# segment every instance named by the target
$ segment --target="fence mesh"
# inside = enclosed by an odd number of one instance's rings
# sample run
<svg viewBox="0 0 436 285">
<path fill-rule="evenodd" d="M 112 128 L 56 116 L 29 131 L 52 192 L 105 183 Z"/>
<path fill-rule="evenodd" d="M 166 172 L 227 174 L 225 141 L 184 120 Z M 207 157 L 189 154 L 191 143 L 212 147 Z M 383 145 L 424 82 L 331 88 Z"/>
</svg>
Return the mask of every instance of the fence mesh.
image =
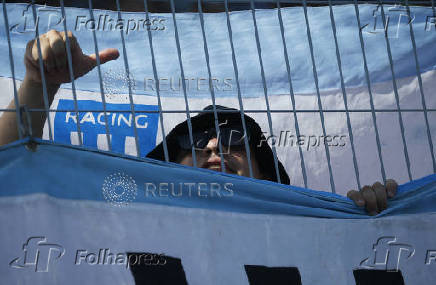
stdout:
<svg viewBox="0 0 436 285">
<path fill-rule="evenodd" d="M 351 116 L 355 114 L 368 115 L 368 123 L 373 131 L 379 165 L 378 170 L 383 181 L 387 178 L 379 124 L 380 114 L 395 114 L 400 131 L 402 154 L 393 159 L 397 161 L 404 160 L 408 180 L 418 178 L 411 173 L 413 165 L 405 130 L 406 118 L 412 118 L 407 114 L 418 114 L 424 118 L 421 128 L 427 141 L 433 174 L 436 170 L 432 131 L 435 126 L 430 116 L 436 109 L 428 107 L 425 99 L 429 96 L 423 82 L 420 60 L 413 27 L 414 21 L 408 20 L 409 34 L 410 54 L 415 64 L 418 86 L 415 92 L 420 100 L 420 105 L 408 108 L 402 107 L 395 69 L 395 65 L 402 62 L 395 62 L 387 27 L 389 22 L 389 17 L 386 12 L 388 8 L 396 7 L 402 9 L 404 15 L 412 19 L 410 5 L 420 5 L 433 11 L 433 18 L 428 21 L 430 25 L 435 25 L 435 15 L 434 1 L 303 1 L 204 1 L 200 0 L 181 4 L 173 0 L 157 2 L 149 1 L 132 1 L 126 4 L 117 0 L 111 3 L 89 0 L 87 4 L 81 3 L 79 7 L 86 8 L 90 18 L 95 21 L 94 11 L 96 7 L 110 9 L 117 12 L 118 20 L 122 19 L 122 11 L 140 11 L 141 6 L 147 22 L 151 22 L 152 13 L 163 12 L 172 20 L 178 62 L 170 62 L 178 67 L 181 78 L 185 78 L 185 69 L 186 59 L 181 41 L 179 12 L 191 12 L 197 15 L 206 65 L 208 89 L 215 119 L 214 129 L 219 133 L 218 113 L 226 111 L 217 110 L 217 97 L 211 61 L 211 48 L 205 23 L 205 13 L 222 13 L 222 26 L 227 32 L 231 54 L 232 69 L 236 84 L 234 95 L 237 105 L 232 107 L 237 108 L 242 120 L 242 127 L 246 133 L 245 114 L 266 115 L 265 128 L 271 136 L 277 135 L 274 125 L 274 115 L 291 115 L 296 136 L 300 137 L 303 114 L 314 114 L 318 116 L 323 136 L 327 137 L 329 132 L 325 117 L 329 114 L 339 114 L 345 121 L 350 146 L 353 172 L 355 177 L 355 185 L 360 189 L 363 183 L 361 177 L 362 169 L 359 165 L 359 161 Z M 127 82 L 127 94 L 128 110 L 107 109 L 107 86 L 98 56 L 100 49 L 95 28 L 91 32 L 97 63 L 96 69 L 102 109 L 84 109 L 79 107 L 76 83 L 73 73 L 72 54 L 68 37 L 66 39 L 66 47 L 71 83 L 71 89 L 74 105 L 73 109 L 50 108 L 39 37 L 41 33 L 38 23 L 37 0 L 30 3 L 35 28 L 34 37 L 38 42 L 39 65 L 42 78 L 44 102 L 44 109 L 27 108 L 26 112 L 45 112 L 47 119 L 48 140 L 55 140 L 52 116 L 59 112 L 72 112 L 78 119 L 84 112 L 102 112 L 104 123 L 104 135 L 108 151 L 112 151 L 113 135 L 109 127 L 110 114 L 129 112 L 133 122 L 142 114 L 158 114 L 160 135 L 163 140 L 165 160 L 169 161 L 168 149 L 165 138 L 170 130 L 164 119 L 176 114 L 182 115 L 188 123 L 194 166 L 196 162 L 191 117 L 202 109 L 190 107 L 190 91 L 185 80 L 181 80 L 181 89 L 184 106 L 181 110 L 164 108 L 164 100 L 158 86 L 154 86 L 155 95 L 157 102 L 157 110 L 140 110 L 135 107 L 135 91 L 131 83 L 131 75 L 125 31 L 120 30 L 121 58 Z M 373 84 L 368 64 L 368 54 L 373 53 L 366 46 L 361 19 L 361 5 L 375 4 L 384 26 L 385 56 L 389 63 L 389 71 L 392 82 L 394 98 L 394 108 L 376 108 Z M 369 108 L 350 108 L 349 96 L 343 66 L 344 61 L 338 39 L 338 26 L 335 19 L 335 6 L 348 5 L 354 7 L 356 25 L 355 32 L 359 37 L 360 50 L 356 51 L 362 57 L 366 92 L 369 96 Z M 301 31 L 307 39 L 314 87 L 314 109 L 299 108 L 295 96 L 290 49 L 286 36 L 287 30 L 283 12 L 288 6 L 303 10 L 305 27 L 301 27 Z M 253 108 L 244 106 L 244 98 L 240 80 L 241 65 L 235 47 L 233 27 L 238 24 L 230 16 L 235 11 L 250 11 L 252 18 L 251 24 L 255 42 L 260 73 L 260 84 L 263 95 L 265 108 Z M 319 7 L 328 7 L 328 26 L 323 26 L 324 32 L 333 34 L 334 48 L 328 51 L 328 55 L 335 58 L 340 85 L 343 108 L 326 108 L 326 101 L 322 98 L 317 61 L 323 60 L 317 57 L 313 42 L 313 26 L 315 22 L 310 20 L 309 8 L 314 6 Z M 272 107 L 274 98 L 270 93 L 268 79 L 265 73 L 264 63 L 268 60 L 268 55 L 262 52 L 263 43 L 259 33 L 258 13 L 265 11 L 260 9 L 271 9 L 276 12 L 278 27 L 283 47 L 275 47 L 283 55 L 290 108 L 282 108 Z M 7 8 L 10 4 L 3 0 L 4 35 L 7 40 L 7 52 L 13 86 L 13 97 L 16 109 L 0 109 L 3 112 L 15 112 L 18 124 L 18 133 L 20 139 L 27 135 L 19 102 L 13 39 L 10 34 L 12 30 Z M 149 28 L 143 36 L 150 50 L 150 58 L 154 85 L 159 81 L 159 65 L 155 55 L 154 32 Z M 298 143 L 298 153 L 294 163 L 299 165 L 301 173 L 301 186 L 308 188 L 310 184 L 304 147 Z M 332 192 L 336 192 L 335 177 L 332 167 L 330 148 L 324 141 L 323 146 L 328 168 L 328 181 Z M 73 6 L 67 1 L 60 0 L 46 3 L 60 8 L 63 20 L 61 27 L 65 33 L 72 28 L 67 26 L 68 14 L 65 7 Z M 144 157 L 136 124 L 132 123 L 135 155 Z M 76 119 L 77 145 L 87 145 L 83 140 L 83 128 L 81 122 Z M 283 158 L 279 156 L 275 144 L 270 143 L 273 151 L 275 172 L 280 183 L 278 160 Z M 248 139 L 245 137 L 244 145 L 247 153 L 250 176 L 253 177 Z M 222 146 L 219 141 L 222 168 L 225 172 Z"/>
</svg>

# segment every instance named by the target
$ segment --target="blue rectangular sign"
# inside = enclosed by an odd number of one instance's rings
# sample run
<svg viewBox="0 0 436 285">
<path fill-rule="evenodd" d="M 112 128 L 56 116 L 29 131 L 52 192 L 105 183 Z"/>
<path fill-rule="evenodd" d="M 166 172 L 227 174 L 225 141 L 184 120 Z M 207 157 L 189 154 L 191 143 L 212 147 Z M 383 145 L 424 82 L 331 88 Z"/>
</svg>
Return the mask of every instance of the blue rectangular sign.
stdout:
<svg viewBox="0 0 436 285">
<path fill-rule="evenodd" d="M 133 123 L 136 122 L 140 152 L 143 157 L 155 147 L 159 115 L 155 112 L 151 113 L 140 112 L 135 114 L 134 119 L 132 113 L 130 104 L 112 104 L 106 103 L 106 111 L 109 133 L 111 137 L 112 152 L 126 153 L 126 141 L 130 139 L 134 142 L 134 127 Z M 89 100 L 77 100 L 78 111 L 83 110 L 79 114 L 79 122 L 83 140 L 83 145 L 97 148 L 98 135 L 103 135 L 106 144 L 106 132 L 105 115 L 103 111 L 99 112 L 87 112 L 87 110 L 103 110 L 103 103 Z M 54 140 L 58 142 L 72 144 L 71 137 L 72 132 L 78 132 L 77 127 L 77 117 L 74 107 L 74 101 L 70 100 L 60 99 L 57 110 L 73 110 L 69 112 L 56 112 L 54 123 Z M 134 104 L 135 112 L 142 111 L 157 111 L 159 106 L 153 105 L 144 105 Z M 133 146 L 134 150 L 137 147 Z"/>
</svg>

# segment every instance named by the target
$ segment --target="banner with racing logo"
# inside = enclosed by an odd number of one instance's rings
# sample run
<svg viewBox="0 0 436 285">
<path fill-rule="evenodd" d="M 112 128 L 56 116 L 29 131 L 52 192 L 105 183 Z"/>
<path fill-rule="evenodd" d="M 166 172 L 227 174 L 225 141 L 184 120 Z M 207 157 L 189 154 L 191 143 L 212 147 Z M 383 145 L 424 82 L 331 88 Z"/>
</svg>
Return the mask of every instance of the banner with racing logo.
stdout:
<svg viewBox="0 0 436 285">
<path fill-rule="evenodd" d="M 330 190 L 344 195 L 348 189 L 356 189 L 358 176 L 362 185 L 382 179 L 382 160 L 387 177 L 392 177 L 402 183 L 434 173 L 430 143 L 436 141 L 435 116 L 435 55 L 432 51 L 436 37 L 433 10 L 429 7 L 410 7 L 410 14 L 404 6 L 383 5 L 387 23 L 383 24 L 381 7 L 377 5 L 357 5 L 361 28 L 357 22 L 356 6 L 352 5 L 338 5 L 333 7 L 336 35 L 333 30 L 329 7 L 307 7 L 307 15 L 311 34 L 308 38 L 303 7 L 282 8 L 280 21 L 277 9 L 255 10 L 260 49 L 257 45 L 252 10 L 229 12 L 232 42 L 230 38 L 226 13 L 204 13 L 205 39 L 202 32 L 200 17 L 197 13 L 176 13 L 176 23 L 170 13 L 149 14 L 148 19 L 144 12 L 122 12 L 65 7 L 66 19 L 59 7 L 37 6 L 10 3 L 5 5 L 10 25 L 6 27 L 4 17 L 0 17 L 0 57 L 5 64 L 9 61 L 8 42 L 5 28 L 9 29 L 12 58 L 16 79 L 22 80 L 26 71 L 23 62 L 26 43 L 35 37 L 37 23 L 41 34 L 53 29 L 63 31 L 65 24 L 75 35 L 84 53 L 92 54 L 96 49 L 117 48 L 122 56 L 101 66 L 101 74 L 95 69 L 75 81 L 78 111 L 77 119 L 71 84 L 63 84 L 51 107 L 50 118 L 52 138 L 47 124 L 44 131 L 44 138 L 75 145 L 83 144 L 90 147 L 143 157 L 177 124 L 187 119 L 186 111 L 201 110 L 211 103 L 213 94 L 217 104 L 244 110 L 259 123 L 270 145 L 274 145 L 280 160 L 289 174 L 293 185 L 304 186 L 303 163 L 309 188 Z M 0 67 L 1 106 L 5 108 L 13 98 L 12 72 L 9 63 Z M 207 42 L 210 72 L 209 76 L 204 42 Z M 180 54 L 177 48 L 175 23 L 178 27 Z M 327 161 L 326 146 L 330 154 L 331 172 Z M 163 119 L 158 117 L 159 95 Z M 264 82 L 258 55 L 263 59 Z M 411 23 L 416 51 L 416 58 L 409 23 Z M 154 58 L 151 53 L 149 36 L 153 42 Z M 266 111 L 268 103 L 270 108 L 271 125 Z M 297 112 L 296 121 L 293 113 L 293 98 Z M 341 64 L 343 79 L 339 74 L 338 58 Z M 390 57 L 386 44 L 385 33 L 390 45 Z M 346 99 L 350 113 L 344 112 Z M 353 146 L 358 167 L 353 162 Z M 380 151 L 377 144 L 376 128 L 379 136 Z M 329 184 L 332 175 L 336 189 Z M 319 110 L 324 109 L 322 124 Z M 399 120 L 398 108 L 404 110 Z M 312 48 L 315 62 L 310 61 Z M 335 35 L 339 46 L 336 54 Z M 351 134 L 347 121 L 347 115 L 350 119 Z M 313 74 L 313 63 L 317 72 Z"/>
<path fill-rule="evenodd" d="M 0 148 L 0 220 L 1 236 L 0 273 L 4 284 L 271 284 L 333 284 L 431 284 L 435 278 L 436 258 L 435 201 L 436 177 L 433 172 L 430 142 L 435 140 L 436 81 L 434 44 L 436 39 L 433 10 L 429 7 L 410 7 L 410 13 L 399 5 L 384 5 L 389 20 L 384 23 L 380 5 L 357 5 L 338 5 L 333 8 L 336 26 L 335 35 L 328 7 L 308 7 L 308 21 L 312 32 L 309 39 L 303 7 L 281 8 L 282 23 L 276 9 L 255 10 L 260 45 L 256 41 L 252 10 L 229 13 L 230 30 L 225 13 L 204 14 L 205 40 L 198 13 L 176 13 L 180 53 L 177 47 L 175 23 L 171 14 L 130 13 L 67 7 L 65 20 L 59 8 L 12 3 L 3 5 L 9 18 L 9 27 L 0 16 L 0 66 L 1 108 L 13 100 L 12 65 L 18 80 L 24 79 L 23 58 L 27 42 L 35 37 L 37 26 L 41 35 L 51 29 L 63 30 L 64 20 L 86 54 L 94 53 L 96 48 L 117 48 L 121 53 L 120 59 L 101 65 L 101 78 L 97 69 L 76 80 L 74 95 L 71 84 L 63 84 L 53 103 L 44 131 L 44 139 L 53 138 L 54 142 L 38 140 L 35 152 L 23 140 Z M 356 179 L 359 174 L 363 185 L 381 179 L 381 158 L 387 175 L 403 184 L 387 210 L 375 218 L 370 218 L 347 198 L 334 194 L 145 159 L 145 155 L 177 124 L 187 119 L 187 109 L 199 111 L 211 103 L 213 94 L 217 104 L 244 110 L 258 122 L 270 144 L 275 146 L 293 185 L 304 185 L 299 148 L 304 155 L 308 188 L 332 191 L 329 180 L 331 174 L 339 194 L 357 188 Z M 345 101 L 348 105 L 358 171 L 353 164 L 352 147 L 345 109 Z M 379 131 L 381 152 L 379 155 L 374 131 Z M 325 147 L 329 148 L 332 174 L 328 168 Z M 321 106 L 324 111 L 325 135 L 320 118 Z M 150 34 L 153 41 L 155 69 L 150 46 Z M 294 106 L 300 130 L 297 138 Z M 271 130 L 267 112 L 267 104 L 271 110 Z M 414 181 L 409 183 L 408 166 Z M 208 63 L 204 42 L 208 44 Z M 263 59 L 263 73 L 258 57 Z M 342 77 L 337 62 L 341 61 Z"/>
</svg>

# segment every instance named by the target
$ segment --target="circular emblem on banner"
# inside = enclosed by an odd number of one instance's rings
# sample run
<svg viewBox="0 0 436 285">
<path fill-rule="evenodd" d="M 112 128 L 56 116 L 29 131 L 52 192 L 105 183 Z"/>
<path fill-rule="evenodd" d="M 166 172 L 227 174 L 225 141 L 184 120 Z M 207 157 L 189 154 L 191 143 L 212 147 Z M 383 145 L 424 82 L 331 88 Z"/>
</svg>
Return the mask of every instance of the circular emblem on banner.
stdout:
<svg viewBox="0 0 436 285">
<path fill-rule="evenodd" d="M 118 172 L 110 175 L 105 178 L 102 188 L 103 195 L 106 201 L 116 206 L 124 206 L 131 202 L 135 200 L 137 193 L 137 186 L 135 180 L 131 177 L 122 172 Z"/>
</svg>

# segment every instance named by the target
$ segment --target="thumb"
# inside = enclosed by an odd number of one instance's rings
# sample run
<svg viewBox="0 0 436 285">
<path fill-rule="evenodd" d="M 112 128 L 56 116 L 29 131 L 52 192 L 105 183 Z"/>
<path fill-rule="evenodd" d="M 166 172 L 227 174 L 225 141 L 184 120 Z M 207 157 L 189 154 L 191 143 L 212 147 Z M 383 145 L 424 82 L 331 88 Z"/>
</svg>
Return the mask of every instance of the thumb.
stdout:
<svg viewBox="0 0 436 285">
<path fill-rule="evenodd" d="M 75 78 L 80 77 L 84 75 L 93 69 L 97 64 L 96 55 L 94 54 L 87 56 L 89 55 L 82 54 L 82 53 L 78 48 L 77 53 L 78 53 L 77 57 L 79 57 L 79 61 L 77 65 L 73 65 Z M 119 53 L 118 50 L 113 48 L 109 48 L 99 52 L 100 63 L 103 64 L 109 61 L 117 59 L 119 57 Z"/>
<path fill-rule="evenodd" d="M 100 64 L 103 64 L 109 61 L 117 59 L 119 56 L 120 55 L 118 50 L 114 48 L 109 48 L 99 52 Z M 88 57 L 93 60 L 95 65 L 97 64 L 96 59 L 96 54 L 93 54 Z"/>
</svg>

